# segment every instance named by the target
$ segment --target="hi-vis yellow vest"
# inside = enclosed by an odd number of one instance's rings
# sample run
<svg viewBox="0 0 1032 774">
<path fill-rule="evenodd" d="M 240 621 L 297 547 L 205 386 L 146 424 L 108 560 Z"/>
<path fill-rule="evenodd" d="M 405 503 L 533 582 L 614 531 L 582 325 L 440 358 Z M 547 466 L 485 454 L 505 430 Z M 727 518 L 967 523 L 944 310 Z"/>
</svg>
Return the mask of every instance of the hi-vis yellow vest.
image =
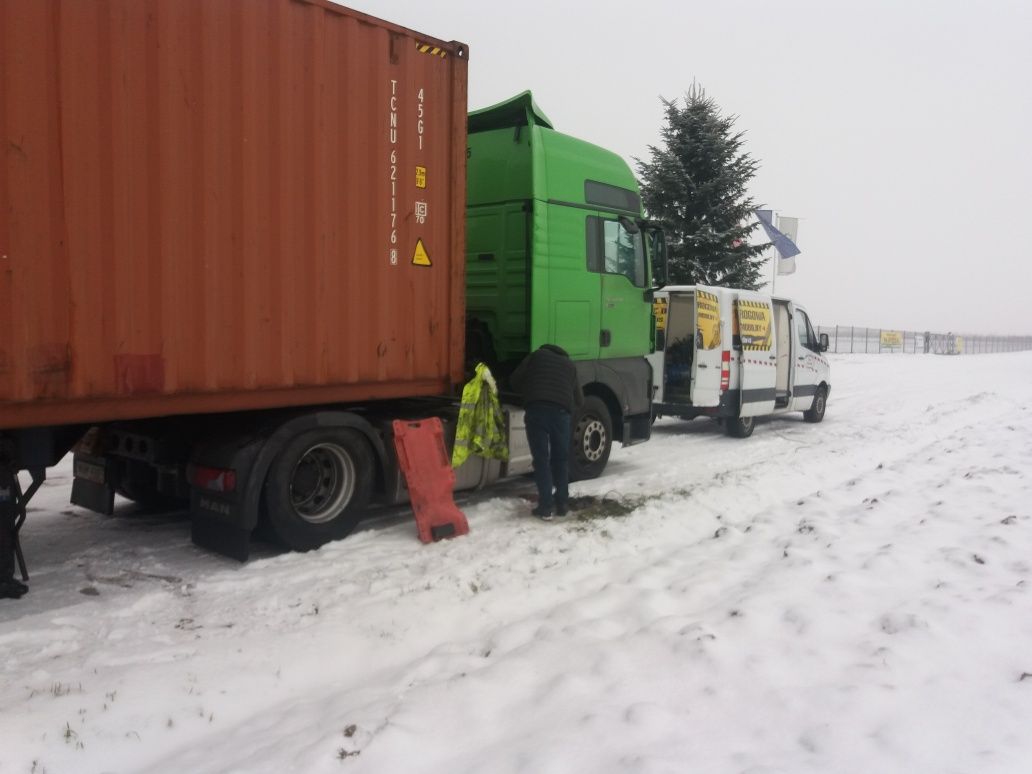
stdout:
<svg viewBox="0 0 1032 774">
<path fill-rule="evenodd" d="M 475 376 L 464 386 L 452 458 L 452 467 L 459 467 L 471 454 L 502 460 L 508 460 L 508 447 L 505 430 L 505 423 L 494 379 L 486 365 L 478 363 L 475 369 Z"/>
</svg>

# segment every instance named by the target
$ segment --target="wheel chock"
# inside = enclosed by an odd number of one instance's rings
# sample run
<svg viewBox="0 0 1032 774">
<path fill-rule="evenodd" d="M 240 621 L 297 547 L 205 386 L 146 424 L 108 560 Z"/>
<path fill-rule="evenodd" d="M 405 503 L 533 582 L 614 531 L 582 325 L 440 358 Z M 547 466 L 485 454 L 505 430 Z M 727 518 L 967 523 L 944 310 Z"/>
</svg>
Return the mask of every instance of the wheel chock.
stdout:
<svg viewBox="0 0 1032 774">
<path fill-rule="evenodd" d="M 394 443 L 399 464 L 408 488 L 420 539 L 424 543 L 465 535 L 469 530 L 468 521 L 453 499 L 455 476 L 446 447 L 442 423 L 439 418 L 435 417 L 423 420 L 393 420 Z"/>
</svg>

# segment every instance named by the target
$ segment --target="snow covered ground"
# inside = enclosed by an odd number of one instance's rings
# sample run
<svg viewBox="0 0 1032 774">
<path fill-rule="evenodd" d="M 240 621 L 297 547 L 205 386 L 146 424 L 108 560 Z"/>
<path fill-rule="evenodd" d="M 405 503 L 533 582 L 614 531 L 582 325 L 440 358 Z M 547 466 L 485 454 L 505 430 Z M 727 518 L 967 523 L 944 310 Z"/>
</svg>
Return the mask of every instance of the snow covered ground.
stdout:
<svg viewBox="0 0 1032 774">
<path fill-rule="evenodd" d="M 140 515 L 128 504 L 112 519 L 67 506 L 70 468 L 65 462 L 35 500 L 22 536 L 33 580 L 24 600 L 0 602 L 0 774 L 11 772 L 530 772 L 1029 772 L 1032 765 L 1032 353 L 968 356 L 833 356 L 833 388 L 825 423 L 811 426 L 795 416 L 764 422 L 747 441 L 728 439 L 709 421 L 660 420 L 650 443 L 615 451 L 604 478 L 574 485 L 573 493 L 637 505 L 627 516 L 600 516 L 596 505 L 562 522 L 542 523 L 529 516 L 528 479 L 466 504 L 470 536 L 426 547 L 417 542 L 414 523 L 401 512 L 381 517 L 346 540 L 302 556 L 260 548 L 259 558 L 243 566 L 194 548 L 182 516 Z"/>
</svg>

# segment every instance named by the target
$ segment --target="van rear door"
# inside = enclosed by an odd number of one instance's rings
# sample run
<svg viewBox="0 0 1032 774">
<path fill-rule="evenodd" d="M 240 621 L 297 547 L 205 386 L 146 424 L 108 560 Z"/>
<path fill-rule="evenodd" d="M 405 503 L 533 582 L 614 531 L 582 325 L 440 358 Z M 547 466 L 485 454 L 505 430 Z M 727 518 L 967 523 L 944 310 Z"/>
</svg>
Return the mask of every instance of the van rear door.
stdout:
<svg viewBox="0 0 1032 774">
<path fill-rule="evenodd" d="M 721 317 L 723 304 L 725 315 L 728 301 L 722 289 L 697 287 L 695 293 L 695 351 L 692 363 L 692 380 L 691 401 L 694 406 L 703 407 L 715 407 L 720 405 L 721 389 L 721 381 L 722 351 L 725 346 L 730 350 L 731 342 L 721 342 Z"/>
<path fill-rule="evenodd" d="M 735 320 L 741 344 L 740 416 L 757 416 L 770 414 L 774 411 L 777 368 L 775 344 L 773 332 L 773 312 L 771 298 L 748 291 L 738 291 L 734 307 Z"/>
</svg>

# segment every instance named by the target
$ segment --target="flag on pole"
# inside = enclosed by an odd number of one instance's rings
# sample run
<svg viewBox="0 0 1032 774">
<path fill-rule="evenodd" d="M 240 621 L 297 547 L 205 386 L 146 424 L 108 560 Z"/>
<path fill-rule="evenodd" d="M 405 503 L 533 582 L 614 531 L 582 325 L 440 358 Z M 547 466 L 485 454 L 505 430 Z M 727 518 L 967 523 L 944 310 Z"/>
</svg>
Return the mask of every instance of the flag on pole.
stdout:
<svg viewBox="0 0 1032 774">
<path fill-rule="evenodd" d="M 777 229 L 783 233 L 794 245 L 798 240 L 798 218 L 794 217 L 784 217 L 777 214 L 775 217 Z M 795 257 L 790 257 L 779 260 L 778 269 L 779 274 L 790 274 L 795 272 Z"/>
<path fill-rule="evenodd" d="M 778 214 L 775 219 L 777 228 L 795 244 L 798 240 L 798 223 L 799 219 L 795 217 L 785 217 Z"/>
<path fill-rule="evenodd" d="M 778 274 L 792 274 L 795 270 L 795 262 L 794 257 L 801 252 L 792 239 L 773 225 L 773 210 L 756 209 L 755 213 L 765 231 L 778 253 L 779 257 L 776 270 Z M 797 230 L 798 224 L 798 218 L 779 218 L 779 225 L 791 220 L 789 226 L 794 235 Z"/>
</svg>

